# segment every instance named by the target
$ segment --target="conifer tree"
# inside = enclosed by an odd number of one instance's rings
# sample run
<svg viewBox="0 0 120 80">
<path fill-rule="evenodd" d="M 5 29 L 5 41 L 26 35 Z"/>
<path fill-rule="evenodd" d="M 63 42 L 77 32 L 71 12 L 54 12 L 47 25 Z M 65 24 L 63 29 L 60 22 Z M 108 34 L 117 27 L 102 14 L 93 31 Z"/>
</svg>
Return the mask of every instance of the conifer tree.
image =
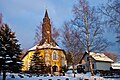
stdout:
<svg viewBox="0 0 120 80">
<path fill-rule="evenodd" d="M 40 53 L 37 48 L 34 54 L 33 52 L 33 54 L 30 65 L 30 71 L 37 74 L 39 73 L 43 73 L 44 71 L 44 60 L 42 56 L 40 56 Z"/>
<path fill-rule="evenodd" d="M 7 71 L 14 72 L 19 72 L 21 68 L 22 64 L 22 63 L 19 57 L 21 54 L 20 44 L 18 44 L 18 41 L 15 36 L 15 33 L 11 31 L 11 30 L 8 26 L 7 24 L 2 24 L 0 27 L 0 63 L 1 69 L 3 73 L 3 80 L 7 79 L 6 78 L 6 73 Z"/>
</svg>

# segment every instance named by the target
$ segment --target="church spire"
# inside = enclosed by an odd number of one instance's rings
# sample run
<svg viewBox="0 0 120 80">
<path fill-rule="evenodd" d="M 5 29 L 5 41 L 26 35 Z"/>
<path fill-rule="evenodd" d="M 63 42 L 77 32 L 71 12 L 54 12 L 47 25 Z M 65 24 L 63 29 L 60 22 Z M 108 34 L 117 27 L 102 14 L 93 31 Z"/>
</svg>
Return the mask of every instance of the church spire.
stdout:
<svg viewBox="0 0 120 80">
<path fill-rule="evenodd" d="M 45 16 L 43 16 L 49 18 L 48 15 L 47 9 L 46 8 Z"/>
<path fill-rule="evenodd" d="M 52 38 L 51 35 L 51 26 L 50 21 L 47 10 L 45 11 L 45 15 L 43 19 L 42 30 L 42 42 L 43 44 L 46 40 L 47 43 L 50 43 Z"/>
<path fill-rule="evenodd" d="M 52 36 L 51 27 L 49 16 L 47 11 L 46 9 L 45 14 L 43 19 L 42 28 L 42 40 L 41 40 L 39 45 L 41 45 L 45 43 L 45 42 L 49 44 L 55 44 L 57 43 L 53 40 Z"/>
</svg>

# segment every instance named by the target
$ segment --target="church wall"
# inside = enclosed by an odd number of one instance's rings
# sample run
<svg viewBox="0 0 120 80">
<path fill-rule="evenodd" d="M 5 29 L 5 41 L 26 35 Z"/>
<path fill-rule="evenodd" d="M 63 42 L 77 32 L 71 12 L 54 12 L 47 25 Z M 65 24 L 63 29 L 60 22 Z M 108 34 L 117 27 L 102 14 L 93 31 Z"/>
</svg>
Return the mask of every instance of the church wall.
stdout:
<svg viewBox="0 0 120 80">
<path fill-rule="evenodd" d="M 30 59 L 32 55 L 35 51 L 30 51 L 32 52 L 28 52 L 28 54 L 22 59 L 23 63 L 22 71 L 26 71 L 29 70 Z"/>
<path fill-rule="evenodd" d="M 40 51 L 39 49 L 40 55 L 41 56 L 43 57 L 46 64 L 48 65 L 48 64 L 52 66 L 56 65 L 58 67 L 58 71 L 59 71 L 61 66 L 63 66 L 62 63 L 63 61 L 62 60 L 64 56 L 64 65 L 66 65 L 66 60 L 64 52 L 61 50 L 45 49 L 41 49 Z M 28 52 L 28 54 L 21 60 L 25 63 L 23 65 L 25 66 L 21 69 L 24 71 L 29 70 L 30 61 L 32 56 L 35 51 L 32 51 Z M 55 60 L 53 60 L 53 54 L 54 52 L 57 53 L 57 59 Z M 49 58 L 48 61 L 45 61 L 46 56 L 45 58 L 46 54 L 46 53 L 48 53 L 47 56 Z"/>
</svg>

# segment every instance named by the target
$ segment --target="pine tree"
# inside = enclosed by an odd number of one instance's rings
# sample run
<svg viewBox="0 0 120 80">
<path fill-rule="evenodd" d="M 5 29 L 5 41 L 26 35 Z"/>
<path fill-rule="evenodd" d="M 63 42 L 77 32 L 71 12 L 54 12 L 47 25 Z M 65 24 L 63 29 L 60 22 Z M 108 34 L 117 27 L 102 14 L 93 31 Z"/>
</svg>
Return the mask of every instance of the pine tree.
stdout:
<svg viewBox="0 0 120 80">
<path fill-rule="evenodd" d="M 0 26 L 0 63 L 1 69 L 3 73 L 3 80 L 5 80 L 6 76 L 6 71 L 15 72 L 19 72 L 21 68 L 22 64 L 22 62 L 19 57 L 21 54 L 20 44 L 18 44 L 18 40 L 16 38 L 15 33 L 11 31 L 11 30 L 8 26 L 7 24 L 2 24 L 2 26 Z"/>
<path fill-rule="evenodd" d="M 36 73 L 36 74 L 40 73 L 44 73 L 44 68 L 45 64 L 44 66 L 44 60 L 42 56 L 40 56 L 40 53 L 37 48 L 36 50 L 32 57 L 30 65 L 30 70 L 32 73 Z"/>
</svg>

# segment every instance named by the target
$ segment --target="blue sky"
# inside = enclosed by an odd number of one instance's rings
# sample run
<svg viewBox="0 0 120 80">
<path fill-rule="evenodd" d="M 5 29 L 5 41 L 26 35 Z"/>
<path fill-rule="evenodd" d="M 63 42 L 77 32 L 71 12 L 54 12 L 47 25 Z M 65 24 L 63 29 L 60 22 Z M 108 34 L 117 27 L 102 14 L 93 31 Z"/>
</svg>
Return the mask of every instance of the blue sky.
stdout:
<svg viewBox="0 0 120 80">
<path fill-rule="evenodd" d="M 13 31 L 16 32 L 17 39 L 18 39 L 21 44 L 21 47 L 26 49 L 32 47 L 35 40 L 34 39 L 36 26 L 38 26 L 42 20 L 44 16 L 45 11 L 47 8 L 49 16 L 51 20 L 56 27 L 62 27 L 63 22 L 72 18 L 72 10 L 73 4 L 74 4 L 78 1 L 76 0 L 0 0 L 0 11 L 3 15 L 3 22 L 8 24 Z M 108 0 L 88 0 L 91 6 L 97 6 L 101 3 L 103 3 Z M 112 32 L 108 37 L 108 35 L 106 32 L 106 37 L 110 38 L 111 35 L 112 37 L 112 39 L 109 39 L 114 42 L 115 39 L 114 38 L 115 35 L 112 35 Z M 114 49 L 112 46 L 109 50 L 116 51 L 117 51 L 116 45 Z"/>
</svg>

